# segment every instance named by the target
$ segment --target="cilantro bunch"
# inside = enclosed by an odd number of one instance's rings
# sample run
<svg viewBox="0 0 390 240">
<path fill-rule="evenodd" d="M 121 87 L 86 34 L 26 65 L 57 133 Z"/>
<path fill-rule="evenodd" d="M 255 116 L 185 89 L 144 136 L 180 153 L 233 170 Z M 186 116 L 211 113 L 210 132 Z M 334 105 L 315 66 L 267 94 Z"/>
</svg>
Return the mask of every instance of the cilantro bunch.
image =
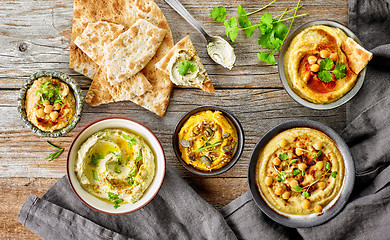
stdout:
<svg viewBox="0 0 390 240">
<path fill-rule="evenodd" d="M 226 14 L 226 8 L 222 6 L 218 7 L 214 7 L 210 13 L 210 16 L 217 22 L 223 22 L 225 26 L 225 33 L 233 43 L 238 35 L 238 31 L 244 31 L 248 37 L 253 37 L 255 29 L 259 29 L 261 34 L 257 43 L 263 47 L 263 48 L 273 50 L 270 52 L 261 52 L 257 53 L 258 59 L 273 65 L 276 64 L 274 53 L 275 51 L 280 49 L 288 34 L 296 17 L 306 16 L 307 14 L 296 15 L 298 9 L 302 7 L 299 0 L 296 7 L 289 10 L 288 8 L 281 14 L 274 17 L 269 13 L 264 13 L 257 24 L 253 25 L 248 17 L 249 16 L 259 12 L 266 8 L 275 2 L 277 0 L 273 0 L 272 2 L 253 12 L 247 13 L 245 9 L 240 5 L 237 8 L 237 15 Z M 288 12 L 294 12 L 293 17 L 283 18 Z M 289 28 L 283 24 L 284 21 L 291 20 Z M 228 20 L 227 17 L 231 17 Z"/>
<path fill-rule="evenodd" d="M 334 74 L 336 79 L 340 79 L 345 77 L 346 73 L 347 72 L 345 63 L 341 62 L 340 62 L 335 65 L 334 64 L 333 60 L 330 58 L 326 58 L 320 62 L 318 76 L 320 80 L 326 83 L 330 82 L 333 78 L 332 73 Z"/>
</svg>

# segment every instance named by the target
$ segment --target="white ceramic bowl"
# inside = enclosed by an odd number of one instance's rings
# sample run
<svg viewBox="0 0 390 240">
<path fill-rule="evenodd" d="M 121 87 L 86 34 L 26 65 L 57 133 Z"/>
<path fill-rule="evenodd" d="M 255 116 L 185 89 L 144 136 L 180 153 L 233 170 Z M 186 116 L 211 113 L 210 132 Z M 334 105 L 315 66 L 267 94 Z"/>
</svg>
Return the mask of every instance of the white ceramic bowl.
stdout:
<svg viewBox="0 0 390 240">
<path fill-rule="evenodd" d="M 67 161 L 67 172 L 69 181 L 72 188 L 81 201 L 91 208 L 100 212 L 113 215 L 118 215 L 130 213 L 139 210 L 151 201 L 158 192 L 162 184 L 165 175 L 166 161 L 164 152 L 160 142 L 151 130 L 139 122 L 130 119 L 119 117 L 112 117 L 108 118 L 104 118 L 96 121 L 86 126 L 75 138 L 69 150 Z M 112 203 L 105 202 L 92 195 L 83 189 L 78 180 L 75 171 L 74 171 L 77 158 L 77 153 L 80 147 L 87 139 L 89 137 L 95 133 L 106 128 L 121 128 L 128 129 L 142 136 L 149 144 L 156 157 L 156 171 L 154 179 L 149 187 L 143 195 L 141 199 L 133 204 L 122 204 L 119 208 L 115 209 Z"/>
</svg>

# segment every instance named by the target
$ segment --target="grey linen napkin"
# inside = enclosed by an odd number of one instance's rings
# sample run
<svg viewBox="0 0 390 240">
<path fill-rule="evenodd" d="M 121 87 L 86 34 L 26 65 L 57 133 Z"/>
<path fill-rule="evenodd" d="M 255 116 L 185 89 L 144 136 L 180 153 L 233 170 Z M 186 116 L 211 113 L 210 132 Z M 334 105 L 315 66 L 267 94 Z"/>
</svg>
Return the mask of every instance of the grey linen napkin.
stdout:
<svg viewBox="0 0 390 240">
<path fill-rule="evenodd" d="M 220 213 L 200 197 L 171 167 L 167 165 L 167 170 L 162 188 L 152 201 L 143 208 L 133 213 L 119 216 L 108 215 L 92 210 L 79 200 L 70 186 L 66 175 L 56 183 L 40 198 L 31 194 L 22 207 L 17 219 L 35 233 L 46 239 L 115 239 L 119 240 L 124 239 L 237 239 Z"/>
<path fill-rule="evenodd" d="M 348 143 L 355 161 L 356 171 L 356 181 L 353 193 L 347 205 L 336 217 L 324 224 L 316 227 L 293 230 L 275 224 L 260 211 L 256 207 L 250 193 L 246 193 L 226 206 L 220 211 L 239 239 L 333 239 L 390 239 L 390 107 L 390 1 L 380 0 L 349 0 L 349 26 L 362 42 L 364 46 L 374 54 L 373 60 L 369 63 L 364 85 L 355 98 L 347 104 L 347 126 L 342 133 L 344 140 Z"/>
<path fill-rule="evenodd" d="M 135 213 L 119 216 L 105 215 L 90 209 L 77 199 L 70 187 L 67 178 L 63 177 L 41 198 L 31 195 L 24 204 L 18 216 L 17 220 L 45 239 L 225 239 L 385 239 L 390 239 L 390 102 L 390 13 L 389 0 L 349 0 L 349 26 L 362 41 L 365 47 L 375 54 L 369 65 L 364 85 L 358 94 L 347 106 L 347 125 L 342 134 L 351 149 L 355 161 L 357 177 L 353 194 L 345 208 L 333 219 L 326 223 L 317 227 L 297 229 L 287 228 L 274 222 L 262 213 L 253 201 L 250 192 L 246 193 L 218 211 L 213 208 L 194 192 L 182 178 L 169 166 L 163 185 L 156 197 L 145 207 Z"/>
</svg>

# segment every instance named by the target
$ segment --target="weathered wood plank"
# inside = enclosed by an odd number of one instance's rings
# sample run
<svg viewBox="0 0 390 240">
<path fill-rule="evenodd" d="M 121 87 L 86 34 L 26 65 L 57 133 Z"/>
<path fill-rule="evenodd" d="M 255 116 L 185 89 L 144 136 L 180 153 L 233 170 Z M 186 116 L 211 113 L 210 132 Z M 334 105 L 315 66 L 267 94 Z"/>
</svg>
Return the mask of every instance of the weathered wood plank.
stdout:
<svg viewBox="0 0 390 240">
<path fill-rule="evenodd" d="M 68 64 L 73 7 L 73 1 L 41 1 L 18 0 L 8 2 L 4 1 L 0 9 L 0 32 L 1 36 L 0 41 L 0 88 L 19 88 L 27 77 L 33 73 L 45 69 L 53 69 L 63 71 L 78 79 L 83 88 L 88 88 L 90 81 L 84 77 L 69 69 Z M 241 32 L 233 45 L 237 54 L 237 65 L 231 72 L 214 63 L 207 55 L 204 38 L 163 1 L 157 1 L 171 26 L 175 42 L 189 34 L 216 88 L 259 87 L 282 87 L 277 74 L 277 67 L 262 63 L 256 58 L 256 54 L 259 50 L 257 43 L 258 32 L 253 38 L 247 38 Z M 184 6 L 199 20 L 206 30 L 213 34 L 224 36 L 224 24 L 214 22 L 209 16 L 210 10 L 215 6 L 227 6 L 227 12 L 234 14 L 238 4 L 242 5 L 250 12 L 270 1 L 236 1 L 232 0 L 211 2 L 183 0 Z M 312 16 L 296 19 L 293 29 L 305 22 L 317 19 L 332 19 L 347 24 L 347 15 L 346 0 L 316 1 L 302 1 L 303 8 L 298 12 L 311 14 Z M 293 1 L 277 1 L 267 11 L 279 15 L 287 7 L 294 7 L 297 1 Z M 252 19 L 255 23 L 261 16 L 256 14 Z M 332 11 L 320 11 L 322 9 L 331 7 Z"/>
<path fill-rule="evenodd" d="M 345 123 L 345 111 L 344 107 L 328 111 L 317 111 L 305 108 L 295 103 L 282 89 L 244 89 L 218 90 L 213 94 L 206 93 L 198 90 L 182 89 L 176 89 L 173 93 L 169 107 L 165 117 L 161 118 L 130 102 L 121 102 L 93 107 L 86 105 L 80 122 L 72 132 L 66 136 L 56 139 L 42 138 L 35 135 L 26 128 L 20 119 L 16 107 L 16 102 L 18 91 L 10 90 L 3 90 L 0 96 L 0 115 L 2 119 L 0 123 L 0 141 L 7 144 L 0 144 L 0 177 L 60 177 L 65 174 L 66 167 L 65 162 L 67 152 L 74 137 L 87 124 L 103 117 L 116 116 L 128 117 L 144 123 L 155 133 L 162 143 L 168 162 L 184 176 L 194 176 L 181 166 L 173 152 L 171 139 L 176 123 L 185 112 L 200 105 L 213 105 L 222 106 L 233 113 L 241 121 L 246 136 L 245 149 L 241 158 L 234 168 L 221 176 L 226 177 L 245 177 L 247 173 L 247 167 L 252 150 L 255 144 L 265 132 L 278 124 L 291 119 L 312 119 L 325 123 L 340 132 Z M 46 144 L 45 140 L 49 140 L 56 144 L 67 149 L 57 160 L 50 163 L 43 159 L 50 154 L 53 149 Z"/>
<path fill-rule="evenodd" d="M 42 239 L 36 235 L 17 221 L 16 218 L 24 202 L 31 193 L 39 197 L 40 197 L 59 179 L 53 178 L 0 178 L 0 191 L 3 197 L 0 200 L 0 235 L 1 239 L 13 239 L 17 240 L 30 239 Z M 218 209 L 227 204 L 248 190 L 247 182 L 246 178 L 194 178 L 186 180 L 200 196 L 213 206 Z"/>
</svg>

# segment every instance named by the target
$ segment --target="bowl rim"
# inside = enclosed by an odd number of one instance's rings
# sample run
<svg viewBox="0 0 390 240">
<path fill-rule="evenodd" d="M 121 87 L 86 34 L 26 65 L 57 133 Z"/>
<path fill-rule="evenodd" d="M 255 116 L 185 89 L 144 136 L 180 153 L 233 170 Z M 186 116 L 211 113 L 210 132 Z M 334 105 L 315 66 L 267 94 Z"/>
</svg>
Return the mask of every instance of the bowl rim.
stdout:
<svg viewBox="0 0 390 240">
<path fill-rule="evenodd" d="M 197 107 L 190 110 L 183 114 L 177 123 L 175 127 L 174 132 L 172 138 L 172 143 L 174 152 L 179 162 L 189 171 L 195 174 L 202 176 L 215 176 L 226 172 L 229 170 L 237 163 L 241 156 L 244 148 L 245 142 L 245 136 L 244 131 L 241 124 L 237 118 L 229 111 L 217 106 L 211 105 L 205 105 Z M 178 146 L 178 134 L 183 124 L 194 114 L 206 110 L 221 111 L 234 125 L 237 131 L 238 140 L 237 143 L 237 149 L 235 154 L 229 162 L 229 163 L 217 170 L 208 172 L 199 170 L 187 164 L 181 157 L 181 153 Z"/>
<path fill-rule="evenodd" d="M 362 43 L 359 39 L 348 27 L 341 23 L 333 20 L 322 19 L 320 20 L 315 20 L 307 22 L 301 25 L 293 31 L 283 44 L 279 52 L 278 61 L 278 72 L 279 78 L 283 85 L 285 90 L 292 99 L 298 103 L 308 108 L 318 110 L 328 110 L 333 109 L 339 107 L 343 105 L 349 101 L 356 95 L 363 85 L 367 69 L 367 66 L 358 74 L 356 83 L 351 89 L 340 98 L 333 102 L 324 104 L 319 104 L 311 102 L 301 97 L 296 93 L 293 90 L 288 83 L 284 71 L 283 59 L 286 52 L 291 42 L 295 36 L 308 27 L 316 25 L 323 25 L 340 28 L 346 35 L 354 40 L 363 47 Z"/>
<path fill-rule="evenodd" d="M 264 134 L 256 144 L 251 155 L 248 166 L 248 184 L 253 199 L 257 206 L 261 209 L 263 213 L 276 222 L 285 226 L 295 228 L 303 228 L 316 226 L 324 223 L 336 216 L 344 207 L 353 190 L 355 179 L 355 167 L 353 159 L 349 149 L 347 145 L 340 135 L 336 133 L 333 129 L 326 125 L 316 121 L 310 120 L 301 120 L 297 119 L 284 122 L 274 127 Z M 304 217 L 292 219 L 294 218 L 280 214 L 273 210 L 263 198 L 257 186 L 256 179 L 256 167 L 258 160 L 258 155 L 265 145 L 275 136 L 279 133 L 297 127 L 309 127 L 320 131 L 324 133 L 328 136 L 335 142 L 343 157 L 345 169 L 345 174 L 342 187 L 335 201 L 328 204 L 332 204 L 328 209 L 319 215 L 318 214 L 304 215 L 296 215 Z"/>
<path fill-rule="evenodd" d="M 84 99 L 81 92 L 82 92 L 80 87 L 76 80 L 71 77 L 67 74 L 60 71 L 54 70 L 42 70 L 30 75 L 21 88 L 19 92 L 17 103 L 17 108 L 21 118 L 25 124 L 27 128 L 31 130 L 34 133 L 42 137 L 49 137 L 56 138 L 65 135 L 75 128 L 81 117 L 84 106 Z M 26 95 L 28 90 L 36 80 L 41 77 L 49 77 L 56 78 L 65 83 L 72 89 L 76 102 L 76 110 L 74 116 L 72 120 L 68 125 L 61 129 L 53 131 L 44 131 L 35 126 L 33 123 L 31 123 L 27 116 L 25 105 Z"/>
<path fill-rule="evenodd" d="M 157 137 L 148 127 L 141 123 L 135 120 L 129 118 L 117 116 L 107 117 L 96 120 L 90 123 L 83 128 L 74 138 L 72 142 L 68 152 L 66 165 L 67 171 L 67 177 L 71 187 L 73 191 L 80 200 L 86 205 L 92 209 L 99 212 L 111 215 L 122 215 L 131 213 L 137 211 L 145 206 L 152 201 L 157 194 L 160 190 L 164 181 L 165 177 L 166 169 L 166 158 L 164 150 L 161 143 Z M 76 141 L 81 134 L 89 128 L 98 123 L 103 121 L 110 120 L 114 120 L 116 119 L 130 121 L 139 125 L 149 132 L 156 141 L 161 149 L 163 156 L 163 165 L 161 181 L 160 181 L 156 190 L 148 200 L 143 204 L 137 208 L 126 212 L 115 213 L 98 209 L 88 203 L 80 196 L 76 190 L 70 177 L 70 169 L 69 165 L 70 159 L 70 154 L 73 147 Z"/>
</svg>

